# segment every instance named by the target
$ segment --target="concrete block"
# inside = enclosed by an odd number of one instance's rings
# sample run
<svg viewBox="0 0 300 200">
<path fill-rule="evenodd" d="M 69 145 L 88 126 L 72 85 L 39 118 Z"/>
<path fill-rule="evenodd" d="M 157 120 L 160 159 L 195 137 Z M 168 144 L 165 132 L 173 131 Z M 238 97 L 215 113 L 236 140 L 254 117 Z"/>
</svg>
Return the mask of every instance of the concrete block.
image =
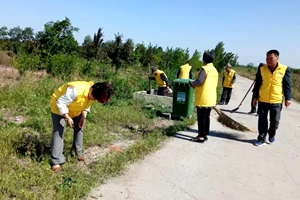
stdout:
<svg viewBox="0 0 300 200">
<path fill-rule="evenodd" d="M 155 90 L 151 90 L 151 94 L 147 94 L 147 91 L 139 91 L 134 93 L 133 96 L 134 99 L 143 99 L 147 102 L 151 103 L 155 103 L 162 106 L 167 107 L 172 107 L 173 99 L 172 97 L 166 96 L 159 96 L 154 94 L 155 92 Z"/>
</svg>

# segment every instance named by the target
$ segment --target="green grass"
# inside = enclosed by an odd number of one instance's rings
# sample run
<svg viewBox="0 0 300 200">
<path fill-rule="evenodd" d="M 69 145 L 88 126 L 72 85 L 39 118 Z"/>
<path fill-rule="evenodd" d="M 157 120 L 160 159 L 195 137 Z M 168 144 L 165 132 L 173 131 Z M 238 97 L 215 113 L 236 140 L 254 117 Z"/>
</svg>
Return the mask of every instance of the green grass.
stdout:
<svg viewBox="0 0 300 200">
<path fill-rule="evenodd" d="M 143 157 L 148 153 L 157 149 L 161 141 L 165 139 L 170 130 L 162 128 L 152 129 L 155 118 L 155 113 L 159 107 L 153 110 L 147 110 L 144 102 L 134 101 L 128 97 L 131 91 L 141 89 L 144 83 L 136 82 L 134 77 L 116 75 L 117 79 L 113 81 L 115 89 L 121 93 L 114 95 L 115 99 L 107 105 L 93 104 L 91 111 L 87 118 L 84 140 L 84 148 L 96 145 L 104 148 L 114 141 L 137 140 L 134 144 L 120 154 L 110 153 L 102 157 L 96 162 L 83 167 L 79 165 L 72 153 L 72 131 L 68 128 L 65 134 L 65 143 L 64 152 L 66 159 L 62 172 L 56 174 L 51 171 L 49 163 L 52 127 L 49 103 L 50 97 L 57 87 L 64 83 L 65 81 L 49 77 L 35 78 L 31 73 L 19 80 L 16 84 L 8 85 L 0 89 L 0 199 L 14 198 L 19 199 L 76 199 L 85 195 L 94 187 L 107 178 L 116 175 L 125 168 L 128 163 Z M 172 131 L 178 131 L 196 121 L 193 117 L 191 120 L 176 122 L 173 126 Z M 146 134 L 124 128 L 127 125 L 137 125 L 143 129 L 151 131 Z M 20 116 L 25 120 L 21 123 L 13 123 L 10 119 Z M 128 84 L 133 84 L 130 89 Z M 129 92 L 123 89 L 128 88 Z M 108 80 L 113 78 L 108 76 Z M 86 80 L 94 80 L 90 78 Z"/>
<path fill-rule="evenodd" d="M 136 140 L 133 144 L 120 153 L 108 153 L 88 165 L 80 165 L 71 152 L 73 134 L 69 127 L 65 134 L 65 142 L 64 153 L 67 158 L 61 173 L 52 173 L 49 163 L 52 127 L 49 103 L 50 97 L 57 87 L 69 80 L 99 80 L 99 77 L 70 77 L 67 81 L 46 76 L 37 79 L 34 74 L 29 74 L 19 79 L 17 83 L 8 85 L 0 89 L 0 199 L 77 199 L 88 194 L 91 189 L 108 178 L 117 175 L 125 169 L 128 164 L 144 157 L 149 153 L 158 149 L 161 142 L 180 130 L 184 130 L 196 121 L 195 117 L 181 121 L 176 121 L 173 125 L 166 127 L 153 128 L 153 124 L 157 120 L 156 111 L 171 112 L 165 108 L 155 105 L 155 109 L 148 109 L 145 103 L 140 101 L 134 101 L 130 98 L 133 91 L 147 89 L 147 74 L 142 71 L 130 69 L 116 74 L 105 74 L 100 77 L 114 83 L 115 94 L 112 101 L 106 105 L 94 103 L 88 116 L 84 136 L 84 145 L 86 149 L 93 146 L 107 147 L 115 141 Z M 21 123 L 15 123 L 10 120 L 18 116 L 25 120 Z M 125 126 L 139 126 L 142 131 L 130 130 Z M 218 87 L 218 97 L 221 91 Z"/>
</svg>

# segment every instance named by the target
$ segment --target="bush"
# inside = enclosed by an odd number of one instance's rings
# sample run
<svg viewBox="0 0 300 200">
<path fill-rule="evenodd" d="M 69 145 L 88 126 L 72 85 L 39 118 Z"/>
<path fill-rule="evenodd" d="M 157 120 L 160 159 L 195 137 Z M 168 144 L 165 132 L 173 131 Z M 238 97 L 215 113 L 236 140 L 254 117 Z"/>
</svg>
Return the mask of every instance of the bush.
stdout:
<svg viewBox="0 0 300 200">
<path fill-rule="evenodd" d="M 36 71 L 41 69 L 40 65 L 41 63 L 40 57 L 39 55 L 25 54 L 19 54 L 16 59 L 13 61 L 13 65 L 18 69 L 21 75 L 27 70 L 31 70 Z"/>
<path fill-rule="evenodd" d="M 12 56 L 10 56 L 7 52 L 1 51 L 0 54 L 0 65 L 11 66 L 13 60 Z"/>
<path fill-rule="evenodd" d="M 46 69 L 48 73 L 53 74 L 51 75 L 56 76 L 63 77 L 73 75 L 76 73 L 77 67 L 77 60 L 78 60 L 75 55 L 61 54 L 57 54 L 53 56 L 52 56 L 47 59 L 47 65 Z"/>
</svg>

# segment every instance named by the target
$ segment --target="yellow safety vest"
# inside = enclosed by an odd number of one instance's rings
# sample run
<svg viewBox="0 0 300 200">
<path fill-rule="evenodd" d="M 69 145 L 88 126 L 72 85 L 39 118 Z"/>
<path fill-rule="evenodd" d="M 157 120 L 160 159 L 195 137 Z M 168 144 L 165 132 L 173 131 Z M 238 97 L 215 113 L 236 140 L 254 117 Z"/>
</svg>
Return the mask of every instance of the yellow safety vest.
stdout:
<svg viewBox="0 0 300 200">
<path fill-rule="evenodd" d="M 68 115 L 72 118 L 79 116 L 81 112 L 90 107 L 94 100 L 90 100 L 88 97 L 90 87 L 94 84 L 92 81 L 88 82 L 82 81 L 72 81 L 74 82 L 70 82 L 66 83 L 57 89 L 52 95 L 52 97 L 50 101 L 51 112 L 55 114 L 60 115 L 60 113 L 56 103 L 57 103 L 57 101 L 61 96 L 65 94 L 68 86 L 73 86 L 76 88 L 77 92 L 77 97 L 71 104 L 67 106 L 69 110 L 69 111 Z"/>
<path fill-rule="evenodd" d="M 229 73 L 226 71 L 224 73 L 224 78 L 223 87 L 229 88 L 233 88 L 234 86 L 235 85 L 230 86 L 231 82 L 232 84 L 233 77 L 235 73 L 235 72 L 232 68 Z"/>
<path fill-rule="evenodd" d="M 216 105 L 217 100 L 217 96 L 218 76 L 218 72 L 216 69 L 213 65 L 213 63 L 210 63 L 202 67 L 206 74 L 206 78 L 203 83 L 199 86 L 195 87 L 195 100 L 194 105 L 200 107 L 211 107 Z M 199 76 L 201 69 L 198 73 L 198 77 Z"/>
<path fill-rule="evenodd" d="M 160 74 L 164 74 L 166 77 L 167 79 L 167 75 L 161 70 L 157 70 L 157 75 L 155 75 L 155 79 L 158 86 L 161 87 L 166 87 L 166 82 L 162 80 L 160 76 L 162 75 Z"/>
<path fill-rule="evenodd" d="M 186 65 L 182 65 L 180 68 L 180 72 L 179 79 L 189 79 L 189 73 L 192 67 L 188 64 L 184 64 Z"/>
<path fill-rule="evenodd" d="M 284 97 L 282 82 L 283 82 L 283 78 L 286 72 L 287 66 L 286 66 L 279 63 L 277 67 L 273 73 L 271 72 L 267 65 L 262 66 L 260 69 L 261 74 L 262 78 L 262 85 L 260 86 L 259 93 L 259 100 L 260 102 L 271 103 L 282 103 L 283 101 L 283 95 Z"/>
</svg>

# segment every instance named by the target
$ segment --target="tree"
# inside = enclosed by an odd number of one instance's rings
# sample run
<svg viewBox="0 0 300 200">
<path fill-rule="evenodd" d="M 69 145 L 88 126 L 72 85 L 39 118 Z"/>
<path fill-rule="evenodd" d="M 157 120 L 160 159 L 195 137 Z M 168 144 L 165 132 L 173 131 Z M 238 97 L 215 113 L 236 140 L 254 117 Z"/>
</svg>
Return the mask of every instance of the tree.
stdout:
<svg viewBox="0 0 300 200">
<path fill-rule="evenodd" d="M 135 60 L 136 61 L 140 63 L 144 63 L 143 58 L 144 60 L 147 49 L 144 44 L 145 43 L 140 43 L 136 44 L 136 47 L 135 47 L 133 55 Z"/>
<path fill-rule="evenodd" d="M 190 65 L 198 70 L 202 66 L 201 57 L 201 53 L 196 49 L 193 54 L 190 60 Z"/>
<path fill-rule="evenodd" d="M 252 68 L 254 67 L 254 63 L 249 63 L 246 65 L 247 66 L 245 67 Z"/>
<path fill-rule="evenodd" d="M 9 30 L 8 34 L 10 38 L 10 40 L 18 42 L 20 42 L 22 39 L 23 30 L 18 26 L 16 27 L 14 27 Z"/>
<path fill-rule="evenodd" d="M 121 50 L 122 60 L 123 60 L 125 64 L 125 68 L 126 70 L 126 66 L 133 63 L 134 62 L 134 58 L 133 54 L 134 50 L 134 44 L 132 40 L 133 39 L 127 39 L 125 43 L 123 45 Z"/>
<path fill-rule="evenodd" d="M 87 37 L 86 35 L 82 44 L 83 47 L 86 47 L 93 42 L 93 41 L 90 35 L 87 35 Z"/>
<path fill-rule="evenodd" d="M 124 63 L 126 68 L 126 65 L 132 63 L 134 56 L 133 54 L 134 50 L 134 45 L 132 39 L 127 39 L 125 43 L 122 42 L 123 35 L 119 33 L 115 34 L 115 40 L 108 43 L 106 48 L 108 57 L 112 60 L 112 64 L 115 66 L 116 70 L 116 73 L 121 67 Z"/>
<path fill-rule="evenodd" d="M 0 38 L 1 40 L 8 39 L 8 28 L 5 26 L 4 26 L 0 28 Z"/>
<path fill-rule="evenodd" d="M 164 64 L 163 60 L 165 52 L 164 52 L 162 47 L 159 46 L 158 48 L 157 44 L 153 49 L 153 61 L 152 61 L 153 63 L 151 64 L 159 66 L 163 66 L 163 62 Z"/>
<path fill-rule="evenodd" d="M 34 31 L 31 27 L 26 27 L 22 30 L 22 34 L 21 39 L 23 41 L 33 41 L 35 36 Z"/>
<path fill-rule="evenodd" d="M 230 63 L 230 62 L 233 58 L 235 55 L 233 53 L 229 52 L 230 53 L 225 52 L 224 44 L 223 42 L 219 42 L 213 50 L 213 51 L 215 54 L 215 56 L 214 65 L 219 72 L 223 70 L 226 65 Z"/>
<path fill-rule="evenodd" d="M 51 21 L 45 24 L 43 32 L 40 32 L 39 35 L 40 48 L 43 58 L 54 55 L 59 53 L 68 54 L 69 54 L 77 50 L 78 44 L 74 37 L 73 32 L 78 32 L 78 28 L 72 26 L 71 21 L 66 17 L 64 20 L 55 22 Z"/>
<path fill-rule="evenodd" d="M 122 54 L 121 56 L 122 50 L 122 37 L 124 36 L 118 33 L 116 34 L 115 35 L 115 40 L 111 43 L 109 44 L 107 49 L 108 51 L 108 57 L 112 60 L 112 64 L 115 66 L 116 72 L 121 68 L 122 64 Z"/>
<path fill-rule="evenodd" d="M 235 55 L 230 62 L 230 65 L 234 67 L 235 67 L 239 65 L 238 60 L 239 56 L 237 55 Z"/>
<path fill-rule="evenodd" d="M 153 45 L 150 43 L 148 46 L 146 51 L 143 57 L 143 61 L 142 64 L 144 67 L 148 66 L 148 63 L 153 66 L 154 64 L 155 66 L 155 61 L 153 49 L 154 49 Z"/>
<path fill-rule="evenodd" d="M 87 59 L 98 58 L 99 58 L 99 52 L 100 52 L 103 41 L 104 41 L 103 38 L 102 28 L 98 28 L 98 29 L 97 33 L 94 34 L 93 41 L 90 35 L 88 35 L 86 36 L 82 45 L 84 49 L 85 53 Z"/>
</svg>

